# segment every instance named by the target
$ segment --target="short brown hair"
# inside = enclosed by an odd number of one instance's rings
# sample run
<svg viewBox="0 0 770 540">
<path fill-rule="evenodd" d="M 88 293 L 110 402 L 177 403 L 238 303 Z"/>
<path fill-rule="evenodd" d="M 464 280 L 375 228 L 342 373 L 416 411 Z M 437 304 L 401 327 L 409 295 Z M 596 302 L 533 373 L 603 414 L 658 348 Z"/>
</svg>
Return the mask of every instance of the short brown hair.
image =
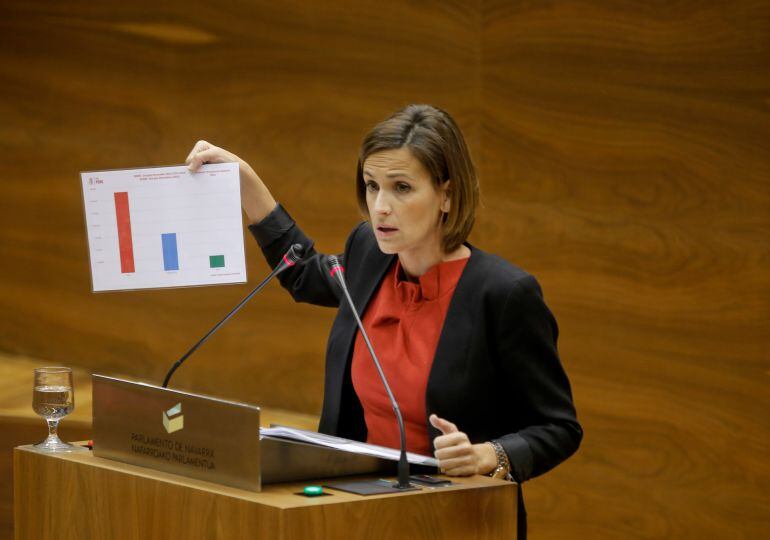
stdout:
<svg viewBox="0 0 770 540">
<path fill-rule="evenodd" d="M 377 125 L 365 136 L 360 149 L 357 168 L 356 191 L 359 208 L 368 219 L 369 214 L 366 199 L 366 187 L 363 175 L 363 164 L 368 157 L 377 152 L 408 148 L 430 173 L 437 189 L 449 180 L 450 211 L 444 216 L 442 227 L 442 249 L 447 253 L 454 251 L 466 240 L 473 226 L 479 197 L 479 186 L 474 166 L 461 131 L 449 113 L 432 105 L 412 104 L 398 111 Z"/>
</svg>

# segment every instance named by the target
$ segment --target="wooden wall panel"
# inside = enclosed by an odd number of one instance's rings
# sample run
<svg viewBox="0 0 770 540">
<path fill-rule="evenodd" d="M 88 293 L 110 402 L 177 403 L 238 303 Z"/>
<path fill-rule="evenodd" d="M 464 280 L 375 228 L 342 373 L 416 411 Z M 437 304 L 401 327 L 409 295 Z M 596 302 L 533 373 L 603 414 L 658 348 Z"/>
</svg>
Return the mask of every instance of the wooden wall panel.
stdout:
<svg viewBox="0 0 770 540">
<path fill-rule="evenodd" d="M 770 110 L 770 7 L 767 2 L 413 2 L 231 2 L 222 4 L 66 1 L 47 3 L 4 2 L 0 30 L 0 138 L 5 157 L 0 202 L 0 350 L 159 382 L 168 366 L 250 289 L 244 286 L 91 294 L 78 170 L 180 163 L 195 140 L 204 137 L 247 158 L 324 251 L 338 250 L 357 219 L 352 180 L 358 143 L 370 126 L 406 102 L 433 102 L 452 111 L 467 134 L 481 174 L 484 207 L 471 240 L 533 272 L 540 280 L 561 327 L 560 346 L 587 435 L 577 457 L 526 487 L 532 538 L 755 538 L 770 527 L 770 423 L 767 419 L 770 327 Z M 320 410 L 324 348 L 333 311 L 295 304 L 274 285 L 258 297 L 174 376 L 177 387 L 310 413 Z M 247 256 L 252 287 L 268 269 L 247 237 Z"/>
<path fill-rule="evenodd" d="M 82 3 L 70 1 L 51 4 L 4 2 L 6 15 L 0 23 L 0 94 L 0 142 L 6 150 L 8 171 L 3 186 L 0 256 L 3 261 L 3 293 L 0 297 L 0 345 L 4 350 L 160 382 L 167 367 L 251 288 L 239 286 L 91 295 L 78 170 L 180 163 L 198 138 L 205 138 L 247 158 L 324 251 L 342 250 L 348 231 L 360 220 L 353 197 L 355 161 L 361 137 L 375 123 L 407 102 L 434 101 L 454 111 L 475 139 L 478 133 L 478 24 L 480 15 L 474 4 L 390 2 L 382 6 L 375 3 L 241 2 L 191 6 L 187 3 Z M 333 311 L 297 306 L 275 285 L 258 297 L 175 375 L 175 386 L 309 413 L 320 411 L 325 342 Z M 269 270 L 249 237 L 247 254 L 251 287 Z"/>
<path fill-rule="evenodd" d="M 770 402 L 770 275 L 768 271 L 770 228 L 770 113 L 767 99 L 770 88 L 770 5 L 766 2 L 516 2 L 484 2 L 482 39 L 483 173 L 486 212 L 475 234 L 478 241 L 537 274 L 561 325 L 561 353 L 571 377 L 585 439 L 576 459 L 527 487 L 533 538 L 759 538 L 770 529 L 770 424 L 767 413 Z"/>
</svg>

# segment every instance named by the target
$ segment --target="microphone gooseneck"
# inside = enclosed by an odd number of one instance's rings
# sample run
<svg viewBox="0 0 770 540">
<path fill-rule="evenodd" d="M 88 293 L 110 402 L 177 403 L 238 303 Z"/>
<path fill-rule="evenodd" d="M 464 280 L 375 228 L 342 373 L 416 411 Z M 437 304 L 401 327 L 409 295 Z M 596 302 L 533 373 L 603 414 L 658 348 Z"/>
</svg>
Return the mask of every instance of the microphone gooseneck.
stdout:
<svg viewBox="0 0 770 540">
<path fill-rule="evenodd" d="M 341 288 L 355 318 L 359 329 L 376 367 L 390 401 L 398 423 L 400 434 L 400 456 L 398 464 L 398 480 L 395 487 L 402 489 L 406 489 L 411 487 L 409 481 L 409 465 L 406 450 L 406 440 L 404 424 L 400 409 L 391 389 L 360 318 L 348 290 L 344 276 L 344 268 L 341 264 L 337 256 L 330 256 L 328 260 L 330 269 L 330 275 L 337 280 Z"/>
<path fill-rule="evenodd" d="M 301 244 L 293 244 L 283 256 L 281 260 L 271 273 L 247 295 L 220 321 L 206 334 L 171 367 L 164 380 L 162 386 L 166 389 L 172 375 L 182 364 L 191 355 L 212 335 L 233 316 L 257 293 L 273 278 L 287 269 L 295 265 L 303 257 L 305 249 Z"/>
</svg>

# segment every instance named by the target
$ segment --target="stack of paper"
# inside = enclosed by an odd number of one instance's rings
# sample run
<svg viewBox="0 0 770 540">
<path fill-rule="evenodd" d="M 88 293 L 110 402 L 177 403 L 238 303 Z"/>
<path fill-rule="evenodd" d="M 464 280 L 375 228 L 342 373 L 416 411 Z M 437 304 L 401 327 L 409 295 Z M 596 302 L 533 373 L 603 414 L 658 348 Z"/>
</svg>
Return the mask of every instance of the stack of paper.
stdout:
<svg viewBox="0 0 770 540">
<path fill-rule="evenodd" d="M 260 437 L 269 436 L 312 444 L 358 454 L 398 461 L 400 454 L 400 450 L 360 442 L 310 431 L 282 426 L 272 426 L 268 428 L 260 428 Z M 438 463 L 435 458 L 407 452 L 408 461 L 413 464 L 438 467 Z"/>
</svg>

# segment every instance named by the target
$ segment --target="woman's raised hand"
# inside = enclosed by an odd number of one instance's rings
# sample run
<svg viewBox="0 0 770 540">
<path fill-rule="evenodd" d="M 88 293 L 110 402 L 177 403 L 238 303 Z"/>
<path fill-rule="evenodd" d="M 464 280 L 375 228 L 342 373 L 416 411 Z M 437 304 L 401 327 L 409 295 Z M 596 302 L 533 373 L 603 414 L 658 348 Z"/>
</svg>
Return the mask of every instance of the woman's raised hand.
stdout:
<svg viewBox="0 0 770 540">
<path fill-rule="evenodd" d="M 198 140 L 185 161 L 190 171 L 195 172 L 204 164 L 211 163 L 223 163 L 234 162 L 239 164 L 241 196 L 242 206 L 251 223 L 257 223 L 261 221 L 275 208 L 276 202 L 269 190 L 251 166 L 236 155 L 222 148 L 216 146 L 204 140 Z"/>
<path fill-rule="evenodd" d="M 209 163 L 219 163 L 236 162 L 240 163 L 242 161 L 239 157 L 224 149 L 213 145 L 203 140 L 198 140 L 185 161 L 188 166 L 189 170 L 194 172 L 198 170 L 201 165 Z"/>
</svg>

